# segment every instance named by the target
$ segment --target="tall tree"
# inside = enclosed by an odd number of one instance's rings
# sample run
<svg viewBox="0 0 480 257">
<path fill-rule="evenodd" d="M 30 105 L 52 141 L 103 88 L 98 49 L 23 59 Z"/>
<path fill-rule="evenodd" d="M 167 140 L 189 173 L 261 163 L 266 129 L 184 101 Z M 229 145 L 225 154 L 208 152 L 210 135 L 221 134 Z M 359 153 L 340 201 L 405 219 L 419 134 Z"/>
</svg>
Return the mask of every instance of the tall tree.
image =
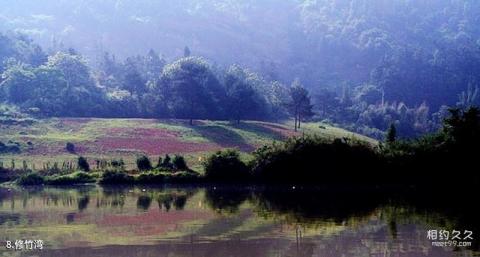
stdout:
<svg viewBox="0 0 480 257">
<path fill-rule="evenodd" d="M 390 144 L 395 142 L 397 137 L 397 133 L 396 128 L 394 124 L 395 123 L 391 123 L 391 124 L 388 130 L 387 129 L 386 139 L 387 143 L 391 143 Z"/>
<path fill-rule="evenodd" d="M 256 118 L 258 113 L 261 112 L 261 104 L 260 97 L 248 79 L 250 73 L 237 66 L 231 66 L 228 70 L 225 76 L 225 85 L 228 99 L 227 104 L 227 115 L 237 121 L 238 125 L 242 119 L 251 118 Z"/>
<path fill-rule="evenodd" d="M 215 113 L 217 99 L 218 94 L 221 89 L 220 85 L 207 62 L 201 58 L 191 57 L 187 58 L 183 58 L 171 64 L 166 66 L 162 74 L 162 80 L 167 88 L 171 89 L 173 93 L 171 99 L 165 99 L 171 102 L 175 115 L 182 118 L 188 118 L 192 126 L 193 120 L 199 118 L 207 118 L 212 117 Z"/>
<path fill-rule="evenodd" d="M 301 120 L 313 116 L 313 106 L 310 98 L 309 93 L 303 86 L 297 78 L 292 84 L 290 91 L 290 99 L 288 103 L 287 102 L 287 107 L 290 113 L 294 116 L 295 122 L 295 131 L 300 128 Z"/>
<path fill-rule="evenodd" d="M 126 59 L 124 66 L 123 88 L 129 91 L 131 93 L 130 94 L 139 96 L 143 95 L 146 91 L 146 82 L 144 78 L 142 76 L 139 70 L 138 65 L 135 59 L 130 57 Z"/>
<path fill-rule="evenodd" d="M 152 49 L 150 49 L 148 53 L 145 57 L 144 65 L 145 67 L 146 79 L 152 81 L 156 81 L 161 74 L 162 70 L 165 65 L 165 60 L 164 60 Z"/>
</svg>

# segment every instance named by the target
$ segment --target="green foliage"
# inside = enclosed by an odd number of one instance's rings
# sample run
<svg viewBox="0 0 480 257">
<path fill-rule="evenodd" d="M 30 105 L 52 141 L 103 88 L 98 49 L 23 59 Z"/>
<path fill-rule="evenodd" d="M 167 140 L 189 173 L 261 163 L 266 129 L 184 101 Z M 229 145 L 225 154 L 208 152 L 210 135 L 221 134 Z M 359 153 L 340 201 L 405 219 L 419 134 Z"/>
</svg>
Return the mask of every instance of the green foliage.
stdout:
<svg viewBox="0 0 480 257">
<path fill-rule="evenodd" d="M 391 122 L 395 122 L 399 136 L 412 137 L 434 131 L 442 120 L 434 118 L 443 105 L 465 107 L 479 105 L 478 90 L 480 59 L 478 20 L 479 3 L 474 0 L 454 1 L 411 1 L 395 0 L 388 3 L 379 0 L 366 5 L 364 0 L 340 1 L 321 0 L 311 1 L 284 1 L 280 4 L 273 1 L 224 1 L 220 3 L 210 0 L 193 0 L 180 3 L 153 3 L 149 1 L 122 3 L 122 9 L 147 10 L 157 14 L 142 22 L 146 40 L 156 47 L 171 60 L 182 56 L 182 51 L 171 51 L 171 45 L 182 46 L 187 42 L 195 42 L 195 52 L 203 53 L 218 63 L 241 63 L 259 70 L 262 76 L 255 74 L 258 79 L 231 83 L 224 79 L 228 74 L 220 67 L 202 64 L 185 47 L 183 54 L 184 58 L 163 68 L 165 62 L 154 50 L 143 56 L 138 51 L 147 51 L 145 40 L 129 41 L 128 45 L 111 43 L 107 48 L 132 56 L 124 60 L 117 60 L 114 54 L 106 53 L 95 71 L 88 71 L 76 51 L 54 54 L 46 64 L 44 52 L 25 36 L 9 32 L 0 35 L 0 72 L 4 73 L 1 80 L 5 83 L 0 97 L 25 108 L 39 108 L 41 115 L 52 116 L 169 117 L 208 119 L 275 119 L 284 117 L 285 111 L 278 103 L 283 101 L 285 88 L 278 81 L 289 83 L 296 77 L 300 77 L 321 111 L 321 118 L 382 139 Z M 2 13 L 0 19 L 10 26 L 20 23 L 24 31 L 51 31 L 47 24 L 37 23 L 31 29 L 26 17 L 33 17 L 36 4 L 47 5 L 61 28 L 71 25 L 71 21 L 60 18 L 74 15 L 104 21 L 97 23 L 101 31 L 111 31 L 117 42 L 125 42 L 125 31 L 138 31 L 136 22 L 112 22 L 131 19 L 127 12 L 118 12 L 115 16 L 103 15 L 101 10 L 118 8 L 113 1 L 90 4 L 90 8 L 81 8 L 78 2 L 64 2 L 61 9 L 51 0 L 31 4 L 30 8 L 18 8 L 15 19 L 6 20 L 10 14 Z M 78 31 L 63 36 L 85 49 L 95 49 L 101 33 L 88 30 L 87 20 L 79 19 L 73 25 Z M 173 24 L 169 20 L 183 20 L 186 24 L 184 30 L 176 36 L 171 34 Z M 213 29 L 209 19 L 213 19 L 234 29 Z M 257 102 L 261 106 L 255 111 L 232 107 L 242 104 L 243 100 L 254 109 Z M 50 52 L 61 52 L 63 47 L 55 41 Z M 169 44 L 160 43 L 163 34 L 169 34 Z M 221 85 L 218 90 L 210 90 L 218 81 Z M 167 24 L 159 30 L 154 24 Z M 261 98 L 251 97 L 254 90 Z M 11 12 L 10 8 L 3 8 L 5 12 Z"/>
<path fill-rule="evenodd" d="M 44 177 L 37 173 L 29 173 L 25 175 L 24 175 L 17 179 L 17 184 L 24 186 L 31 186 L 38 185 L 42 185 L 46 182 L 45 181 Z"/>
<path fill-rule="evenodd" d="M 175 155 L 172 161 L 172 163 L 174 167 L 175 170 L 181 170 L 183 171 L 188 170 L 188 167 L 184 157 L 180 155 Z"/>
<path fill-rule="evenodd" d="M 248 168 L 246 164 L 240 160 L 239 154 L 236 150 L 228 149 L 223 151 L 219 151 L 212 155 L 207 158 L 203 165 L 205 170 L 205 177 L 208 181 L 223 182 L 238 182 L 247 181 L 250 177 Z"/>
<path fill-rule="evenodd" d="M 38 45 L 33 43 L 30 39 L 23 35 L 15 33 L 0 33 L 0 73 L 2 73 L 10 63 L 15 62 L 19 62 L 34 66 L 38 66 L 46 61 L 46 55 Z"/>
<path fill-rule="evenodd" d="M 140 156 L 136 159 L 136 163 L 138 170 L 143 171 L 151 170 L 152 168 L 152 166 L 150 160 L 147 156 L 143 155 L 144 156 Z"/>
<path fill-rule="evenodd" d="M 143 173 L 139 175 L 139 176 L 135 178 L 135 182 L 138 184 L 163 184 L 165 181 L 166 174 L 165 173 L 150 171 L 152 172 Z"/>
<path fill-rule="evenodd" d="M 189 171 L 172 172 L 170 171 L 152 171 L 140 174 L 139 176 L 135 178 L 135 184 L 155 184 L 174 183 L 172 184 L 179 183 L 197 183 L 201 180 L 199 174 L 195 172 Z"/>
<path fill-rule="evenodd" d="M 102 175 L 99 181 L 100 184 L 106 185 L 110 185 L 133 184 L 134 182 L 134 177 L 129 175 L 126 173 L 122 171 L 105 171 Z"/>
<path fill-rule="evenodd" d="M 450 110 L 450 116 L 444 120 L 443 129 L 435 134 L 424 136 L 418 139 L 406 141 L 403 140 L 394 142 L 383 147 L 381 153 L 387 161 L 390 168 L 398 172 L 403 171 L 403 177 L 397 179 L 400 183 L 405 182 L 412 178 L 415 178 L 415 183 L 427 183 L 436 177 L 437 170 L 456 170 L 455 176 L 451 176 L 444 179 L 437 180 L 450 183 L 464 182 L 466 178 L 471 182 L 476 183 L 480 182 L 480 176 L 471 170 L 475 165 L 476 155 L 480 141 L 480 111 L 476 108 L 470 108 L 465 110 L 455 109 Z"/>
<path fill-rule="evenodd" d="M 333 183 L 336 181 L 342 181 L 346 183 L 368 181 L 368 179 L 364 178 L 359 171 L 364 170 L 371 170 L 372 166 L 380 169 L 383 165 L 381 159 L 372 147 L 361 143 L 352 141 L 346 138 L 342 139 L 336 139 L 332 142 L 318 137 L 304 137 L 300 138 L 292 138 L 283 143 L 262 147 L 253 152 L 254 158 L 250 164 L 254 178 L 259 181 L 263 181 L 267 183 L 300 183 L 304 184 L 319 183 Z M 375 174 L 375 171 L 371 171 L 370 174 Z"/>
<path fill-rule="evenodd" d="M 164 158 L 159 167 L 166 169 L 171 169 L 173 168 L 173 164 L 171 162 L 171 158 L 167 153 Z"/>
<path fill-rule="evenodd" d="M 197 183 L 202 181 L 201 177 L 198 173 L 190 171 L 181 171 L 179 172 L 175 172 L 170 174 L 165 177 L 165 183 L 176 183 L 180 184 L 185 183 Z"/>
<path fill-rule="evenodd" d="M 387 143 L 394 143 L 396 141 L 397 135 L 396 128 L 394 124 L 392 123 L 387 131 L 386 140 Z"/>
<path fill-rule="evenodd" d="M 292 85 L 290 89 L 290 100 L 286 104 L 289 111 L 292 116 L 294 116 L 295 122 L 295 132 L 301 125 L 301 121 L 305 119 L 311 118 L 313 115 L 313 106 L 311 102 L 308 90 L 304 88 L 297 78 Z"/>
<path fill-rule="evenodd" d="M 190 119 L 190 125 L 193 119 L 197 119 L 201 117 L 213 117 L 219 114 L 214 107 L 221 101 L 221 87 L 219 82 L 208 63 L 204 59 L 196 57 L 186 57 L 166 66 L 163 71 L 162 76 L 166 88 L 170 89 L 173 94 L 172 98 L 166 98 L 166 100 L 171 102 L 175 116 L 182 118 Z"/>
<path fill-rule="evenodd" d="M 73 185 L 84 184 L 93 183 L 97 180 L 96 179 L 93 175 L 83 172 L 75 172 L 75 173 L 67 175 L 54 176 L 46 177 L 45 180 L 45 184 L 54 185 Z"/>
<path fill-rule="evenodd" d="M 80 156 L 77 161 L 78 168 L 83 171 L 87 171 L 86 172 L 90 171 L 90 166 L 86 158 L 81 156 Z"/>
<path fill-rule="evenodd" d="M 231 119 L 235 119 L 238 123 L 244 119 L 258 119 L 265 118 L 267 109 L 265 107 L 267 104 L 265 100 L 255 88 L 257 80 L 254 74 L 237 66 L 231 66 L 226 72 L 224 81 L 227 97 L 226 115 Z"/>
<path fill-rule="evenodd" d="M 471 107 L 465 110 L 457 109 L 450 109 L 450 116 L 445 121 L 443 131 L 449 139 L 451 139 L 456 144 L 463 146 L 469 146 L 473 147 L 478 145 L 480 142 L 480 109 L 473 107 Z"/>
<path fill-rule="evenodd" d="M 123 170 L 125 167 L 125 163 L 123 159 L 115 159 L 110 162 L 110 163 L 112 167 L 118 169 Z"/>
</svg>

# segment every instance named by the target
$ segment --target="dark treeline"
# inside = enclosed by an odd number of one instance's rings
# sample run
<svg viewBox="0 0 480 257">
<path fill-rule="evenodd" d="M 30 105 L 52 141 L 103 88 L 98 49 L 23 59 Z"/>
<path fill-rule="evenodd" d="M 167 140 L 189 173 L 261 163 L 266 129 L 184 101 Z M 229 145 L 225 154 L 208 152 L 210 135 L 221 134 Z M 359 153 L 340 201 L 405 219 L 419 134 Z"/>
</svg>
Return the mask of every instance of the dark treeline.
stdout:
<svg viewBox="0 0 480 257">
<path fill-rule="evenodd" d="M 441 130 L 436 133 L 413 140 L 400 140 L 396 138 L 394 125 L 389 132 L 389 141 L 377 147 L 373 147 L 362 142 L 356 142 L 346 138 L 330 141 L 323 138 L 310 136 L 290 139 L 283 143 L 261 147 L 253 153 L 253 160 L 246 164 L 241 161 L 237 153 L 230 151 L 223 151 L 211 156 L 205 164 L 205 175 L 207 180 L 222 182 L 237 183 L 241 181 L 255 181 L 255 183 L 299 185 L 306 184 L 314 185 L 325 184 L 380 184 L 384 185 L 393 184 L 405 185 L 444 184 L 480 184 L 480 174 L 475 169 L 480 141 L 480 111 L 476 108 L 470 108 L 465 110 L 457 109 L 452 109 Z M 439 170 L 447 171 L 449 175 L 438 174 Z"/>
</svg>

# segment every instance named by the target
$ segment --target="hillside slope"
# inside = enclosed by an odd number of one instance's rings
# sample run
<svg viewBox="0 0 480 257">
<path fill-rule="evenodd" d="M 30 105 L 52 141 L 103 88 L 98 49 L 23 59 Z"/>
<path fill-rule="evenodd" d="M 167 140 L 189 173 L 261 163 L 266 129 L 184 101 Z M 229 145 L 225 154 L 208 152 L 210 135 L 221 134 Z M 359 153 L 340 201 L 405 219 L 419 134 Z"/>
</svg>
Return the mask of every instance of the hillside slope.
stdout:
<svg viewBox="0 0 480 257">
<path fill-rule="evenodd" d="M 6 152 L 0 154 L 0 160 L 4 166 L 10 167 L 13 159 L 18 167 L 22 166 L 24 159 L 30 168 L 34 163 L 38 169 L 49 162 L 51 164 L 68 160 L 73 160 L 79 155 L 87 157 L 93 165 L 99 160 L 109 160 L 122 158 L 129 167 L 133 167 L 136 156 L 144 154 L 149 156 L 155 162 L 159 156 L 179 154 L 185 155 L 188 163 L 194 168 L 198 169 L 204 157 L 214 151 L 226 148 L 236 148 L 244 153 L 248 153 L 263 145 L 282 140 L 292 136 L 300 136 L 304 134 L 316 134 L 328 138 L 344 137 L 367 141 L 372 144 L 377 144 L 374 140 L 345 130 L 316 123 L 308 123 L 304 125 L 301 131 L 295 132 L 289 124 L 248 121 L 238 124 L 222 121 L 196 121 L 195 126 L 189 126 L 188 122 L 180 120 L 124 119 L 100 119 L 67 118 L 63 119 L 54 119 L 40 120 L 31 125 L 16 124 L 12 125 L 0 125 L 0 141 L 6 144 L 19 146 L 20 153 Z M 70 142 L 76 147 L 74 153 L 67 151 L 65 145 Z"/>
</svg>

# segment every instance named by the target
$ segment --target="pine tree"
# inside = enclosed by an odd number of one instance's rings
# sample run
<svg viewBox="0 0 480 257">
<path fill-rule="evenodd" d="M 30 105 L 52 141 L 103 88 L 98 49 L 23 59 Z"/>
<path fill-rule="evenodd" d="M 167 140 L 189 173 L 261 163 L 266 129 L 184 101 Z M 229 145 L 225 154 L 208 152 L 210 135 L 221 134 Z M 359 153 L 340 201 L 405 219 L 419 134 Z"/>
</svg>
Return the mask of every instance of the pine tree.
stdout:
<svg viewBox="0 0 480 257">
<path fill-rule="evenodd" d="M 386 139 L 387 143 L 394 143 L 396 140 L 397 134 L 395 125 L 392 123 L 387 131 Z"/>
</svg>

